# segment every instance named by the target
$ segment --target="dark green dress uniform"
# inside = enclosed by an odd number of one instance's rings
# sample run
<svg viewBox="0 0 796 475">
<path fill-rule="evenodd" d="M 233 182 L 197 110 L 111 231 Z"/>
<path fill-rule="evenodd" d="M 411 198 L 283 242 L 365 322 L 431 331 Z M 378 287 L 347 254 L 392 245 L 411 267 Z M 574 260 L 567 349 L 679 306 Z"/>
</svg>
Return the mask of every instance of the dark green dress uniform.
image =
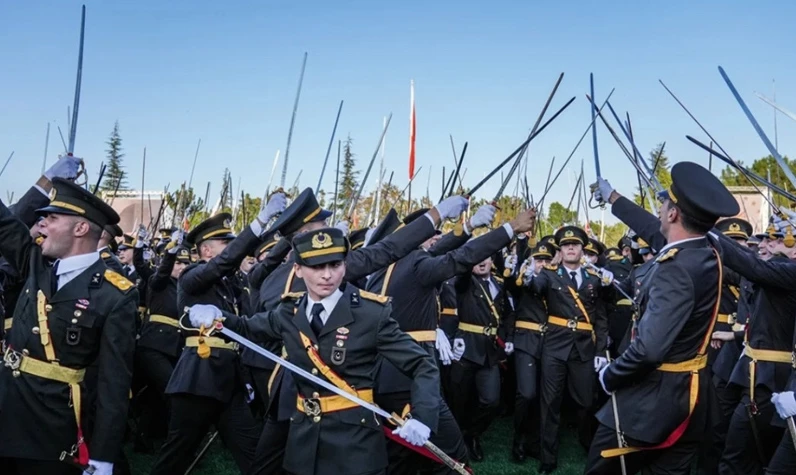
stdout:
<svg viewBox="0 0 796 475">
<path fill-rule="evenodd" d="M 558 432 L 562 402 L 566 387 L 579 408 L 581 425 L 587 423 L 586 410 L 591 409 L 594 393 L 594 357 L 604 356 L 607 345 L 607 321 L 602 293 L 602 281 L 596 273 L 583 267 L 573 271 L 561 266 L 547 266 L 530 281 L 530 290 L 537 296 L 545 300 L 548 314 L 541 358 L 542 383 L 541 392 L 541 420 L 542 442 L 541 462 L 549 466 L 556 465 L 559 441 Z M 558 246 L 570 243 L 582 244 L 588 241 L 588 237 L 582 229 L 572 226 L 567 226 L 558 230 L 555 236 Z"/>
<path fill-rule="evenodd" d="M 308 319 L 308 298 L 302 293 L 287 294 L 276 310 L 244 318 L 226 314 L 225 326 L 257 341 L 268 339 L 282 341 L 291 362 L 314 374 L 324 374 L 323 367 L 331 368 L 337 377 L 322 376 L 337 386 L 353 388 L 360 398 L 372 403 L 378 357 L 386 359 L 411 378 L 411 412 L 413 417 L 432 429 L 436 427 L 440 401 L 438 371 L 428 353 L 400 329 L 396 321 L 391 318 L 392 309 L 387 298 L 359 290 L 347 283 L 341 289 L 338 300 L 324 324 L 319 319 L 317 328 Z M 298 376 L 294 381 L 299 393 L 294 399 L 284 464 L 285 471 L 296 474 L 384 473 L 387 463 L 383 421 L 370 412 Z M 328 228 L 303 234 L 293 241 L 299 265 L 315 265 L 344 259 L 348 245 L 340 230 Z M 323 255 L 312 255 L 315 251 L 328 253 Z M 313 353 L 321 360 L 313 362 Z"/>
<path fill-rule="evenodd" d="M 364 278 L 368 275 L 388 266 L 406 255 L 416 248 L 435 233 L 435 227 L 429 219 L 422 217 L 388 235 L 382 239 L 374 232 L 371 238 L 376 237 L 373 245 L 351 251 L 346 257 L 346 281 L 350 282 Z M 257 456 L 252 466 L 252 473 L 269 473 L 273 466 L 279 467 L 283 458 L 289 418 L 292 413 L 296 390 L 291 373 L 280 370 L 273 372 L 270 382 L 269 406 L 263 432 L 258 443 Z M 275 309 L 281 300 L 281 293 L 302 292 L 306 290 L 303 280 L 296 277 L 293 268 L 296 256 L 292 253 L 290 258 L 265 279 L 260 292 L 262 311 Z M 287 220 L 302 223 L 315 204 L 299 206 L 294 202 L 282 216 Z M 273 352 L 282 351 L 279 342 L 272 341 L 263 346 Z M 295 231 L 299 227 L 288 222 L 287 229 Z M 311 200 L 307 198 L 311 204 L 314 200 L 314 195 Z"/>
<path fill-rule="evenodd" d="M 617 452 L 615 415 L 610 401 L 596 413 L 600 424 L 591 446 L 585 474 L 614 474 L 620 471 L 620 455 L 624 453 L 628 473 L 679 474 L 689 474 L 698 450 L 705 436 L 710 408 L 710 373 L 707 369 L 707 349 L 718 312 L 721 289 L 721 259 L 709 240 L 695 229 L 691 231 L 694 237 L 667 244 L 654 217 L 643 211 L 635 211 L 627 206 L 631 219 L 624 221 L 659 253 L 635 294 L 641 315 L 637 323 L 635 338 L 621 355 L 603 370 L 600 377 L 605 390 L 614 392 L 617 401 L 619 421 L 627 446 Z M 680 162 L 672 168 L 672 187 L 663 197 L 665 206 L 676 206 L 681 214 L 708 229 L 719 217 L 738 214 L 738 203 L 715 176 L 700 166 L 689 162 Z"/>
<path fill-rule="evenodd" d="M 457 294 L 458 326 L 455 337 L 464 340 L 465 348 L 462 359 L 452 365 L 450 377 L 452 386 L 455 390 L 451 395 L 450 406 L 462 430 L 471 458 L 478 459 L 483 456 L 480 444 L 480 437 L 487 429 L 496 416 L 500 401 L 500 373 L 498 364 L 505 356 L 498 341 L 499 338 L 505 339 L 506 319 L 512 311 L 508 295 L 501 284 L 491 275 L 485 279 L 476 276 L 470 272 L 456 277 L 454 285 Z"/>
<path fill-rule="evenodd" d="M 0 203 L 0 253 L 27 278 L 15 310 L 15 323 L 5 342 L 4 364 L 0 369 L 0 466 L 4 473 L 81 473 L 72 467 L 59 461 L 61 457 L 69 463 L 74 457 L 82 465 L 90 459 L 113 462 L 120 451 L 126 424 L 134 345 L 135 314 L 138 295 L 131 282 L 107 268 L 98 255 L 95 261 L 59 289 L 53 266 L 30 237 L 28 228 Z M 78 185 L 55 178 L 51 204 L 38 212 L 43 213 L 79 215 L 101 226 L 120 218 L 111 208 Z M 96 412 L 90 415 L 83 396 L 85 371 L 94 361 L 98 362 L 100 387 Z M 93 424 L 85 423 L 93 415 Z"/>
<path fill-rule="evenodd" d="M 606 302 L 606 312 L 608 319 L 608 333 L 610 341 L 609 347 L 613 356 L 619 355 L 618 348 L 630 324 L 633 313 L 632 301 L 628 300 L 625 296 L 617 292 L 607 292 L 612 298 Z M 621 254 L 617 248 L 610 248 L 605 252 L 606 264 L 605 268 L 614 274 L 615 280 L 620 281 L 627 279 L 633 269 L 632 261 Z"/>
<path fill-rule="evenodd" d="M 465 243 L 469 237 L 464 232 L 450 233 L 429 250 L 417 249 L 386 268 L 376 272 L 368 280 L 367 290 L 392 299 L 393 313 L 401 329 L 412 337 L 436 360 L 435 342 L 439 316 L 438 288 L 445 281 L 461 273 L 468 272 L 477 264 L 509 244 L 511 239 L 506 230 L 501 228 L 468 242 L 457 249 L 439 255 L 440 251 L 447 251 L 448 246 Z M 379 368 L 376 402 L 390 412 L 401 412 L 410 401 L 410 390 L 412 382 L 388 361 L 382 361 Z M 446 403 L 442 400 L 439 417 L 440 423 L 432 442 L 448 454 L 461 462 L 466 461 L 467 453 L 460 431 Z M 397 444 L 390 443 L 389 447 L 390 457 L 390 473 L 415 473 L 429 461 Z M 450 473 L 449 467 L 437 465 L 435 473 Z"/>
<path fill-rule="evenodd" d="M 196 336 L 186 335 L 185 344 L 166 388 L 166 394 L 170 395 L 171 413 L 168 435 L 151 474 L 166 474 L 183 473 L 191 462 L 195 451 L 211 425 L 215 425 L 241 471 L 247 471 L 254 456 L 256 443 L 261 427 L 253 417 L 246 404 L 247 394 L 240 375 L 238 345 L 216 338 L 205 339 L 209 349 L 209 357 L 204 358 L 199 355 L 199 342 Z M 232 239 L 224 250 L 211 260 L 198 262 L 187 267 L 178 279 L 177 294 L 177 310 L 197 304 L 211 304 L 231 313 L 237 313 L 240 290 L 235 288 L 232 277 L 243 258 L 253 252 L 261 241 L 247 225 L 236 238 L 229 227 L 231 216 L 227 213 L 221 213 L 201 223 L 187 237 L 188 242 L 198 244 L 208 239 Z"/>
</svg>

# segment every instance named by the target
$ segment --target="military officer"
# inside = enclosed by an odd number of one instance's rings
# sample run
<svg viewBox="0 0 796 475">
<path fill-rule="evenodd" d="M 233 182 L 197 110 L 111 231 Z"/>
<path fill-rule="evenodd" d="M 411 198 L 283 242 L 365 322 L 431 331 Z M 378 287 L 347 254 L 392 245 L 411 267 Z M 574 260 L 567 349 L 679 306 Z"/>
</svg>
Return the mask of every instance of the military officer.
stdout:
<svg viewBox="0 0 796 475">
<path fill-rule="evenodd" d="M 581 425 L 587 422 L 586 411 L 592 407 L 594 372 L 605 363 L 605 351 L 607 347 L 607 319 L 601 292 L 603 283 L 598 275 L 590 268 L 581 267 L 584 246 L 589 242 L 585 231 L 575 226 L 564 226 L 555 233 L 556 244 L 560 249 L 560 265 L 552 265 L 543 269 L 538 276 L 532 276 L 528 285 L 533 293 L 546 300 L 548 313 L 545 337 L 541 357 L 542 378 L 541 401 L 541 413 L 542 447 L 540 473 L 551 473 L 557 468 L 558 436 L 561 406 L 566 386 L 579 408 Z"/>
<path fill-rule="evenodd" d="M 619 353 L 618 348 L 628 329 L 633 313 L 632 301 L 623 295 L 617 292 L 609 292 L 610 300 L 606 302 L 606 312 L 608 319 L 609 348 L 613 357 L 617 357 Z M 623 281 L 627 279 L 633 269 L 632 259 L 624 256 L 619 248 L 609 248 L 604 252 L 605 260 L 605 268 L 613 274 L 616 281 Z"/>
<path fill-rule="evenodd" d="M 171 410 L 168 435 L 153 469 L 152 474 L 165 474 L 184 473 L 210 425 L 214 423 L 241 471 L 246 472 L 253 459 L 257 438 L 262 429 L 246 406 L 246 394 L 240 376 L 237 345 L 216 337 L 200 340 L 195 337 L 188 337 L 166 388 L 170 398 Z M 273 195 L 255 220 L 236 237 L 230 228 L 231 217 L 227 212 L 214 216 L 196 226 L 186 238 L 187 242 L 197 247 L 201 256 L 200 261 L 187 267 L 179 277 L 177 291 L 177 310 L 197 304 L 212 304 L 232 313 L 239 311 L 236 296 L 241 291 L 234 288 L 230 278 L 244 258 L 257 248 L 268 222 L 285 208 L 286 198 L 282 192 Z M 266 234 L 275 233 L 278 228 L 272 227 Z"/>
<path fill-rule="evenodd" d="M 706 236 L 719 217 L 736 215 L 739 210 L 738 203 L 720 181 L 705 168 L 690 162 L 680 162 L 672 167 L 672 186 L 662 194 L 657 231 L 654 218 L 628 202 L 620 206 L 633 217 L 643 216 L 642 222 L 625 222 L 660 252 L 635 293 L 642 317 L 637 322 L 635 336 L 627 349 L 614 361 L 599 372 L 600 384 L 607 393 L 614 393 L 619 411 L 615 414 L 611 403 L 606 403 L 597 414 L 600 424 L 591 446 L 586 469 L 587 474 L 614 474 L 620 472 L 620 456 L 624 456 L 628 474 L 643 470 L 647 473 L 689 474 L 708 423 L 710 385 L 706 354 L 719 309 L 722 280 L 721 259 Z M 599 201 L 612 203 L 615 215 L 620 197 L 605 180 L 599 179 L 594 197 Z M 617 430 L 624 434 L 625 446 L 617 448 Z"/>
<path fill-rule="evenodd" d="M 118 273 L 124 274 L 123 264 L 119 260 L 117 256 L 118 248 L 118 244 L 115 238 L 124 236 L 121 228 L 118 224 L 106 226 L 103 230 L 103 233 L 98 245 L 98 251 L 100 252 L 100 256 L 108 267 Z"/>
<path fill-rule="evenodd" d="M 436 424 L 439 403 L 438 372 L 429 354 L 400 329 L 391 316 L 391 307 L 387 298 L 359 290 L 343 282 L 349 245 L 342 231 L 335 228 L 321 228 L 298 235 L 293 242 L 296 275 L 304 280 L 308 292 L 286 294 L 276 310 L 257 314 L 249 318 L 241 318 L 212 306 L 194 306 L 189 313 L 193 325 L 209 327 L 223 315 L 224 325 L 254 340 L 272 339 L 283 342 L 292 362 L 315 374 L 321 374 L 333 384 L 369 402 L 373 401 L 377 357 L 388 360 L 412 379 L 411 396 L 412 419 L 394 433 L 414 445 L 424 445 Z M 294 404 L 284 465 L 286 472 L 297 474 L 385 473 L 387 462 L 386 448 L 380 420 L 368 411 L 301 378 L 297 378 L 298 394 Z"/>
<path fill-rule="evenodd" d="M 15 323 L 5 343 L 4 364 L 0 369 L 0 474 L 78 474 L 91 465 L 96 474 L 110 475 L 124 435 L 132 368 L 137 293 L 130 281 L 106 267 L 96 248 L 104 226 L 118 222 L 119 217 L 108 205 L 81 187 L 57 177 L 53 182 L 49 205 L 37 211 L 45 218 L 38 226 L 43 240 L 40 246 L 35 245 L 27 227 L 0 203 L 0 251 L 27 279 L 15 311 Z M 101 389 L 92 428 L 83 425 L 87 415 L 81 389 L 86 367 L 98 361 Z"/>
</svg>

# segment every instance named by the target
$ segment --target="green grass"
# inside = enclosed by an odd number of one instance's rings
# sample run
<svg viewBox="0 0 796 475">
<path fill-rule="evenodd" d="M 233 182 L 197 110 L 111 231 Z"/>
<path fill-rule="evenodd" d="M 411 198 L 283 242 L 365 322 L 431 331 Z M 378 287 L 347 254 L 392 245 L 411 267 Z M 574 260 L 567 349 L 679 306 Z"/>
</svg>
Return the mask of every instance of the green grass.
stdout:
<svg viewBox="0 0 796 475">
<path fill-rule="evenodd" d="M 522 466 L 511 461 L 512 426 L 510 418 L 502 418 L 495 421 L 483 439 L 485 461 L 473 465 L 475 473 L 479 475 L 527 475 L 534 474 L 539 462 L 534 459 L 528 459 Z M 578 442 L 574 431 L 562 424 L 562 436 L 557 475 L 579 475 L 583 473 L 586 454 Z M 239 473 L 232 459 L 220 440 L 216 440 L 208 453 L 197 468 L 193 471 L 191 475 L 235 475 Z M 150 472 L 155 457 L 132 453 L 128 445 L 127 452 L 134 475 L 144 475 Z"/>
</svg>

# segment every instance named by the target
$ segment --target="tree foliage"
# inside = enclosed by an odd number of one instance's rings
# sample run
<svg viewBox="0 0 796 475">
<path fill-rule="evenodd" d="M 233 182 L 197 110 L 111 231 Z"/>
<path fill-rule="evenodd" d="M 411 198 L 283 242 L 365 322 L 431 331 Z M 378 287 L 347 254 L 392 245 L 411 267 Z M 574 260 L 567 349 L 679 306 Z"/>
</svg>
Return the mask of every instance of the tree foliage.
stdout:
<svg viewBox="0 0 796 475">
<path fill-rule="evenodd" d="M 793 187 L 780 166 L 772 155 L 768 155 L 754 161 L 751 167 L 748 167 L 741 162 L 738 163 L 753 173 L 769 181 L 773 184 L 791 193 L 795 193 Z M 752 184 L 742 172 L 738 171 L 734 168 L 728 166 L 721 170 L 720 180 L 727 186 L 752 186 Z M 779 206 L 787 206 L 791 204 L 787 199 L 776 194 L 772 193 L 773 201 Z M 791 160 L 786 157 L 783 157 L 791 171 L 796 175 L 796 160 Z M 758 182 L 754 183 L 759 186 L 765 193 L 765 188 Z"/>
<path fill-rule="evenodd" d="M 118 121 L 116 121 L 106 144 L 108 148 L 106 151 L 108 161 L 103 181 L 98 191 L 104 191 L 113 192 L 116 190 L 127 190 L 129 189 L 121 159 L 126 155 L 122 153 L 122 139 L 120 135 Z"/>
</svg>

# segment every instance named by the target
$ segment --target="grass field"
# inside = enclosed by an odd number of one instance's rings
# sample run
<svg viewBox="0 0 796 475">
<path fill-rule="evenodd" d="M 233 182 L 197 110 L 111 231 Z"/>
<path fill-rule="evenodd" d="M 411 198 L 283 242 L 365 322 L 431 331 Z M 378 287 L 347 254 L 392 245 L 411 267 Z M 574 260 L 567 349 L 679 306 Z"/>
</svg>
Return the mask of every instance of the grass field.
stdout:
<svg viewBox="0 0 796 475">
<path fill-rule="evenodd" d="M 511 419 L 503 418 L 496 421 L 483 439 L 484 449 L 486 457 L 485 461 L 474 465 L 474 472 L 479 475 L 526 475 L 535 473 L 538 463 L 535 459 L 530 459 L 520 466 L 512 462 L 510 453 L 512 440 L 512 432 Z M 586 456 L 585 452 L 577 441 L 574 431 L 568 429 L 564 426 L 562 430 L 561 450 L 559 456 L 559 467 L 556 474 L 563 475 L 582 475 Z M 217 440 L 199 466 L 193 471 L 193 475 L 235 475 L 239 473 L 230 456 L 222 446 L 221 442 Z M 154 456 L 145 456 L 131 453 L 128 446 L 128 455 L 134 475 L 144 475 L 149 473 L 154 460 Z"/>
</svg>

